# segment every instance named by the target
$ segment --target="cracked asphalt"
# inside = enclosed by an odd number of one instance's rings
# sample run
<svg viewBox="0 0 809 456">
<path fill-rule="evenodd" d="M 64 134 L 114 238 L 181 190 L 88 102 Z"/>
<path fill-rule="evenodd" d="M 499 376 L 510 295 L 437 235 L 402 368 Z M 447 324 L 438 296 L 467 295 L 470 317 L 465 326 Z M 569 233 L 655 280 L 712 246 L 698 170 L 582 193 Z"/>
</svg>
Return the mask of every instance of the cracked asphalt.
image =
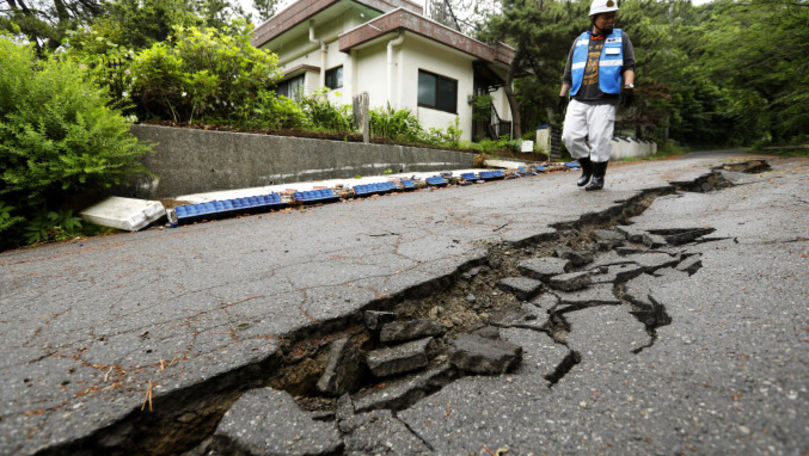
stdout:
<svg viewBox="0 0 809 456">
<path fill-rule="evenodd" d="M 329 325 L 377 301 L 453 273 L 461 266 L 486 257 L 488 244 L 526 241 L 555 231 L 552 225 L 611 208 L 647 190 L 698 178 L 720 163 L 752 158 L 734 151 L 693 154 L 673 160 L 610 166 L 605 192 L 585 192 L 574 185 L 577 174 L 563 173 L 462 187 L 394 195 L 177 228 L 109 236 L 0 254 L 0 366 L 3 382 L 0 398 L 0 454 L 66 453 L 79 446 L 97 453 L 106 448 L 118 448 L 156 415 L 191 399 L 206 407 L 205 396 L 227 390 L 224 378 L 255 382 L 254 366 L 273 370 L 285 335 Z M 624 305 L 595 305 L 564 313 L 571 329 L 564 342 L 582 355 L 579 363 L 552 385 L 543 377 L 568 354 L 544 332 L 522 327 L 503 328 L 500 336 L 524 348 L 523 365 L 504 377 L 463 377 L 380 423 L 402 437 L 385 454 L 491 454 L 506 448 L 509 454 L 809 454 L 809 160 L 769 158 L 773 171 L 742 176 L 735 187 L 704 193 L 681 192 L 657 198 L 630 226 L 643 230 L 712 227 L 711 241 L 688 244 L 682 248 L 701 257 L 702 267 L 693 275 L 670 273 L 648 280 L 649 298 L 665 307 L 672 323 L 656 328 L 656 341 Z M 146 438 L 132 452 L 159 452 Z M 173 421 L 195 422 L 184 414 Z"/>
</svg>

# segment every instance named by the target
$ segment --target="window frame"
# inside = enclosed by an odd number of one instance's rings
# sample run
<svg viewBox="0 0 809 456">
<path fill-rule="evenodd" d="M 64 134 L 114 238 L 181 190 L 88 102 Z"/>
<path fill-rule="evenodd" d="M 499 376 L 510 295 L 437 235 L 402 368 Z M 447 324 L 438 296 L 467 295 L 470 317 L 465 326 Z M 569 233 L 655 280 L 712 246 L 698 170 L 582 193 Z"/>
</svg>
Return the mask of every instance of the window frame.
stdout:
<svg viewBox="0 0 809 456">
<path fill-rule="evenodd" d="M 454 114 L 458 114 L 458 80 L 419 68 L 418 70 L 419 74 L 419 80 L 422 73 L 435 77 L 434 97 L 435 101 L 435 105 L 424 103 L 419 99 L 418 90 L 417 91 L 417 106 L 438 110 Z M 439 99 L 439 88 L 442 81 L 445 83 L 450 83 L 453 85 L 454 93 L 454 102 L 451 110 L 446 108 L 447 107 L 440 106 Z M 417 81 L 417 86 L 421 86 L 420 85 Z"/>
<path fill-rule="evenodd" d="M 279 96 L 283 95 L 291 99 L 297 99 L 298 95 L 302 96 L 306 81 L 306 76 L 305 72 L 295 76 L 285 79 L 278 83 L 276 87 L 276 95 Z M 294 81 L 298 80 L 302 80 L 300 84 L 295 92 L 300 92 L 300 94 L 296 93 L 290 93 L 290 84 Z M 288 86 L 287 87 L 287 94 L 283 94 L 279 89 L 284 85 Z"/>
<path fill-rule="evenodd" d="M 325 76 L 325 86 L 332 90 L 338 89 L 343 87 L 344 83 L 343 82 L 343 65 L 339 65 L 330 69 L 326 71 Z M 329 85 L 330 76 L 336 74 L 339 70 L 339 81 L 340 85 L 336 85 L 333 87 Z"/>
</svg>

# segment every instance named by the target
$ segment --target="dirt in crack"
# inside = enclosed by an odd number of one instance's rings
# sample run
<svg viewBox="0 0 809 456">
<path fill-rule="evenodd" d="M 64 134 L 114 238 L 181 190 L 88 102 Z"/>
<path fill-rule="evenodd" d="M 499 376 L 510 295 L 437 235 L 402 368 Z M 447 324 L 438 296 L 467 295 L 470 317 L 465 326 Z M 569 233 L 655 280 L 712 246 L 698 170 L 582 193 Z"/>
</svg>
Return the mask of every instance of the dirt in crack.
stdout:
<svg viewBox="0 0 809 456">
<path fill-rule="evenodd" d="M 267 386 L 293 395 L 298 408 L 314 422 L 342 422 L 359 414 L 376 410 L 395 414 L 465 375 L 500 375 L 518 368 L 522 349 L 499 338 L 500 328 L 526 328 L 544 333 L 567 348 L 564 337 L 574 330 L 565 318 L 565 313 L 600 305 L 624 305 L 647 328 L 651 341 L 636 352 L 654 345 L 657 327 L 672 322 L 661 303 L 636 292 L 633 280 L 669 269 L 691 275 L 701 267 L 698 256 L 678 253 L 684 246 L 704 241 L 713 228 L 678 231 L 636 231 L 628 224 L 629 218 L 639 215 L 658 197 L 696 187 L 677 182 L 669 186 L 647 190 L 604 211 L 584 215 L 577 221 L 555 225 L 556 232 L 517 243 L 490 245 L 485 258 L 465 265 L 454 273 L 421 284 L 392 297 L 377 300 L 361 311 L 286 335 L 281 354 L 160 398 L 162 414 L 155 414 L 148 423 L 135 414 L 78 442 L 50 449 L 46 453 L 63 454 L 86 448 L 107 453 L 202 454 L 232 450 L 235 440 L 226 435 L 210 438 L 224 414 L 244 391 Z M 547 321 L 540 322 L 524 308 L 543 294 L 567 296 L 589 286 L 595 278 L 609 277 L 618 303 L 588 302 L 563 306 L 563 302 L 546 309 Z M 571 349 L 545 377 L 551 388 L 581 361 L 581 354 Z M 730 185 L 717 170 L 699 179 L 698 192 Z M 526 266 L 526 260 L 551 258 L 546 265 Z M 497 351 L 500 361 L 481 358 L 483 352 Z M 343 446 L 332 455 L 351 449 Z M 613 263 L 600 258 L 612 255 Z M 643 263 L 631 260 L 643 256 Z M 182 420 L 191 413 L 193 420 Z"/>
</svg>

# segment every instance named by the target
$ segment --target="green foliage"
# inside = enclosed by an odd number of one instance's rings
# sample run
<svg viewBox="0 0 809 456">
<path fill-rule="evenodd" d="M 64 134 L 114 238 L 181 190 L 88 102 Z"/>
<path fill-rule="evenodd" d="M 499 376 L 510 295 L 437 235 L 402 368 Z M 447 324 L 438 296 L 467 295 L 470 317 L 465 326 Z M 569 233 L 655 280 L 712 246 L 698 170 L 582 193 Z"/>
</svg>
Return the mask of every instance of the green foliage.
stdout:
<svg viewBox="0 0 809 456">
<path fill-rule="evenodd" d="M 19 239 L 20 217 L 30 221 L 38 214 L 54 211 L 71 195 L 92 189 L 102 189 L 122 182 L 125 177 L 144 170 L 138 159 L 148 150 L 129 133 L 129 125 L 119 112 L 109 108 L 106 93 L 89 83 L 89 74 L 73 61 L 51 57 L 45 60 L 36 60 L 32 48 L 16 44 L 0 35 L 0 119 L 0 230 L 5 246 L 16 244 Z M 61 229 L 71 230 L 74 225 L 68 224 Z"/>
<path fill-rule="evenodd" d="M 498 152 L 519 150 L 521 140 L 512 140 L 505 136 L 496 140 L 492 140 L 487 138 L 475 143 L 463 143 L 458 146 L 467 149 L 476 150 L 486 154 L 495 154 Z"/>
<path fill-rule="evenodd" d="M 423 133 L 421 140 L 426 143 L 448 147 L 459 147 L 460 143 L 460 138 L 463 132 L 460 128 L 460 122 L 459 117 L 455 117 L 454 122 L 444 130 L 437 128 L 429 128 L 428 132 Z"/>
<path fill-rule="evenodd" d="M 257 49 L 250 44 L 249 38 L 252 26 L 242 21 L 236 21 L 230 26 L 221 30 L 210 28 L 178 27 L 171 41 L 158 43 L 136 55 L 133 67 L 133 78 L 132 94 L 140 118 L 172 119 L 177 122 L 191 123 L 197 120 L 213 118 L 244 122 L 250 111 L 243 108 L 254 104 L 253 99 L 263 90 L 274 85 L 281 76 L 277 68 L 277 58 L 274 54 Z"/>
<path fill-rule="evenodd" d="M 266 21 L 275 14 L 275 11 L 278 5 L 279 0 L 253 0 L 253 8 L 257 11 L 259 23 L 262 23 Z"/>
<path fill-rule="evenodd" d="M 284 96 L 278 96 L 271 90 L 259 90 L 256 96 L 248 99 L 244 105 L 240 105 L 236 117 L 236 125 L 248 128 L 259 128 L 272 130 L 301 128 L 305 128 L 310 124 L 303 110 L 295 101 Z"/>
<path fill-rule="evenodd" d="M 43 55 L 48 51 L 56 50 L 62 44 L 67 32 L 88 24 L 104 11 L 104 2 L 100 0 L 54 0 L 33 2 L 28 0 L 6 1 L 0 17 L 0 32 L 4 31 L 14 36 L 21 35 L 35 47 L 37 54 Z"/>
<path fill-rule="evenodd" d="M 82 220 L 78 217 L 74 216 L 70 210 L 57 212 L 53 211 L 41 212 L 26 224 L 25 229 L 25 240 L 27 244 L 39 244 L 47 242 L 62 241 L 74 238 L 81 234 L 82 224 Z"/>
<path fill-rule="evenodd" d="M 347 105 L 335 106 L 329 102 L 325 90 L 316 92 L 310 96 L 300 98 L 299 103 L 308 120 L 309 124 L 316 129 L 341 133 L 353 131 L 351 107 Z"/>
<path fill-rule="evenodd" d="M 394 110 L 388 103 L 386 108 L 371 109 L 369 122 L 371 135 L 388 139 L 393 141 L 397 141 L 411 143 L 419 141 L 422 137 L 422 128 L 419 123 L 418 118 L 407 108 L 398 110 Z"/>
</svg>

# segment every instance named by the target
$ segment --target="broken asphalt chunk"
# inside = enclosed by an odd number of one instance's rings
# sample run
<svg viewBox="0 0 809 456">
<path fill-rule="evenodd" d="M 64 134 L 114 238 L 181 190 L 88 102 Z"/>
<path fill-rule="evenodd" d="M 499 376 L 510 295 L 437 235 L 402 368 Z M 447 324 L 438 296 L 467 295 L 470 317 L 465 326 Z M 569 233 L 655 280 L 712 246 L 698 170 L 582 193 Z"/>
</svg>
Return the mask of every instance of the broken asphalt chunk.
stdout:
<svg viewBox="0 0 809 456">
<path fill-rule="evenodd" d="M 214 450 L 222 454 L 259 455 L 276 454 L 308 456 L 335 454 L 343 450 L 344 444 L 337 429 L 334 424 L 315 421 L 302 411 L 288 393 L 270 388 L 261 388 L 249 391 L 242 395 L 224 415 L 215 432 L 213 442 Z"/>
<path fill-rule="evenodd" d="M 702 267 L 702 263 L 699 255 L 693 255 L 686 258 L 678 264 L 675 268 L 676 270 L 685 272 L 689 274 L 689 276 L 694 274 L 696 272 Z"/>
<path fill-rule="evenodd" d="M 591 237 L 598 245 L 600 250 L 609 250 L 621 244 L 626 240 L 626 235 L 614 230 L 596 229 L 591 232 Z"/>
<path fill-rule="evenodd" d="M 570 261 L 562 258 L 550 257 L 543 257 L 539 258 L 533 258 L 522 261 L 518 264 L 518 270 L 523 274 L 534 279 L 545 281 L 552 276 L 562 274 L 566 272 Z"/>
<path fill-rule="evenodd" d="M 585 288 L 592 283 L 591 272 L 587 271 L 583 271 L 581 272 L 576 272 L 563 274 L 551 277 L 548 282 L 548 285 L 552 288 L 565 291 L 573 291 Z"/>
<path fill-rule="evenodd" d="M 559 299 L 559 305 L 587 306 L 602 305 L 616 305 L 622 303 L 614 294 L 612 284 L 598 284 L 582 290 L 569 292 L 559 291 L 553 292 Z"/>
<path fill-rule="evenodd" d="M 539 293 L 543 285 L 541 281 L 523 277 L 509 277 L 499 280 L 497 283 L 498 288 L 504 291 L 514 294 L 516 298 L 522 301 L 527 301 Z"/>
<path fill-rule="evenodd" d="M 646 272 L 653 272 L 659 269 L 676 266 L 680 261 L 680 256 L 678 255 L 673 256 L 667 253 L 659 252 L 650 252 L 645 254 L 634 255 L 632 258 L 633 261 L 644 268 Z"/>
<path fill-rule="evenodd" d="M 440 366 L 426 371 L 415 376 L 386 383 L 381 388 L 373 388 L 366 394 L 354 400 L 354 407 L 357 413 L 373 410 L 382 409 L 400 410 L 408 407 L 427 395 L 445 386 L 458 377 L 458 371 L 447 362 Z"/>
<path fill-rule="evenodd" d="M 682 245 L 693 241 L 701 237 L 714 232 L 716 228 L 705 227 L 703 228 L 690 228 L 672 229 L 650 230 L 650 233 L 664 236 L 667 243 L 673 245 Z"/>
<path fill-rule="evenodd" d="M 366 362 L 372 374 L 377 377 L 383 377 L 411 371 L 422 368 L 428 365 L 429 360 L 428 356 L 434 342 L 433 337 L 428 337 L 422 339 L 392 347 L 380 349 L 369 352 L 366 356 Z"/>
<path fill-rule="evenodd" d="M 494 340 L 471 334 L 462 334 L 450 342 L 452 346 L 450 357 L 450 362 L 459 369 L 466 372 L 483 375 L 498 375 L 509 371 L 519 365 L 522 355 L 522 347 L 502 340 Z"/>
<path fill-rule="evenodd" d="M 655 234 L 651 234 L 645 231 L 634 228 L 630 226 L 618 226 L 614 229 L 619 232 L 624 234 L 627 240 L 632 243 L 641 244 L 649 248 L 658 248 L 667 245 L 666 241 L 662 236 Z"/>
<path fill-rule="evenodd" d="M 424 319 L 419 319 L 402 322 L 392 322 L 384 324 L 381 329 L 379 338 L 381 342 L 385 343 L 409 341 L 431 336 L 441 336 L 446 332 L 446 328 L 440 323 L 436 321 Z"/>
<path fill-rule="evenodd" d="M 352 432 L 345 436 L 345 454 L 350 456 L 406 454 L 412 456 L 428 456 L 435 452 L 430 448 L 401 421 L 395 417 L 390 410 L 376 410 L 371 412 L 357 415 L 351 419 L 353 428 Z"/>
<path fill-rule="evenodd" d="M 644 267 L 635 263 L 624 263 L 605 266 L 601 266 L 594 271 L 591 279 L 594 284 L 617 283 L 623 282 L 631 279 L 643 273 L 645 269 Z"/>
<path fill-rule="evenodd" d="M 375 331 L 379 329 L 386 323 L 392 322 L 396 320 L 397 315 L 393 312 L 369 310 L 364 312 L 364 321 L 367 328 L 372 331 Z"/>
<path fill-rule="evenodd" d="M 342 338 L 331 343 L 329 356 L 325 370 L 316 385 L 319 391 L 331 395 L 337 396 L 354 391 L 359 383 L 361 371 L 361 358 L 358 348 L 347 338 Z"/>
<path fill-rule="evenodd" d="M 593 253 L 588 251 L 576 251 L 566 246 L 560 246 L 555 249 L 556 256 L 560 258 L 569 260 L 573 266 L 583 266 L 592 262 L 594 258 Z"/>
</svg>

